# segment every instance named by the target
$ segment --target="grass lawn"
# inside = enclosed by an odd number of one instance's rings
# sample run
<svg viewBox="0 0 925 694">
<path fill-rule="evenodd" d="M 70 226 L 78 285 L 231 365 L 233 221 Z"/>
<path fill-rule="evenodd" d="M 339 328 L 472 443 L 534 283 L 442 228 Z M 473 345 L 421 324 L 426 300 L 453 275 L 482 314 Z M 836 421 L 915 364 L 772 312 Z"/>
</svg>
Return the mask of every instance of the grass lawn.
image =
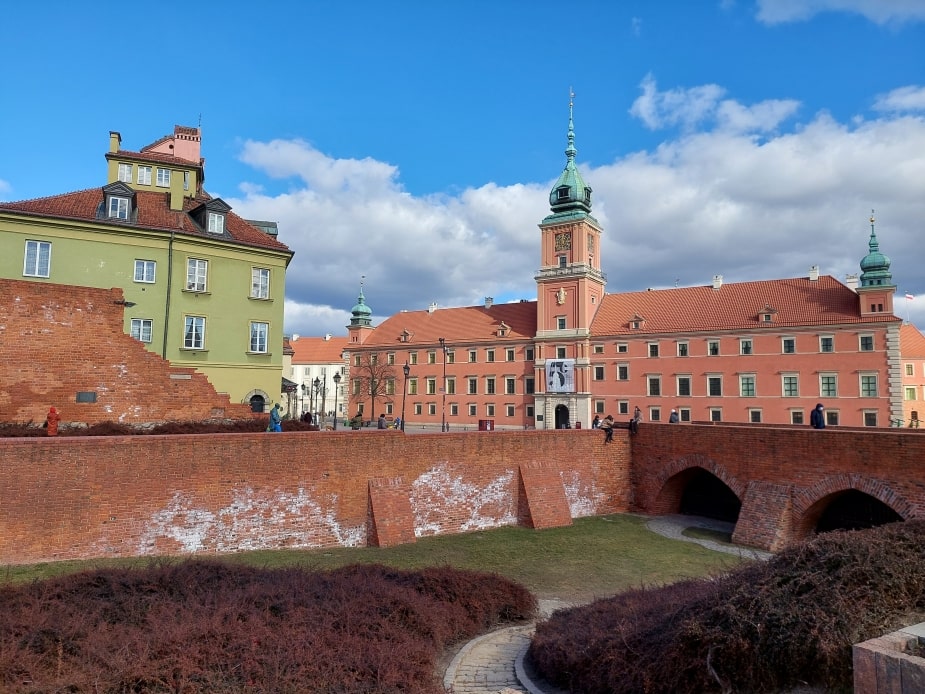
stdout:
<svg viewBox="0 0 925 694">
<path fill-rule="evenodd" d="M 379 563 L 402 569 L 449 565 L 457 568 L 496 573 L 521 583 L 541 599 L 558 599 L 569 602 L 584 602 L 632 588 L 665 584 L 681 579 L 722 572 L 740 562 L 735 556 L 709 550 L 697 544 L 668 539 L 646 529 L 644 517 L 629 515 L 611 515 L 575 519 L 570 527 L 535 530 L 516 526 L 462 534 L 420 538 L 417 542 L 390 548 L 328 548 L 324 549 L 256 551 L 220 556 L 224 560 L 266 568 L 298 566 L 313 570 L 324 570 L 357 563 Z M 147 558 L 74 561 L 0 567 L 0 582 L 19 582 L 35 580 L 91 568 L 110 566 L 145 566 L 159 559 Z"/>
</svg>

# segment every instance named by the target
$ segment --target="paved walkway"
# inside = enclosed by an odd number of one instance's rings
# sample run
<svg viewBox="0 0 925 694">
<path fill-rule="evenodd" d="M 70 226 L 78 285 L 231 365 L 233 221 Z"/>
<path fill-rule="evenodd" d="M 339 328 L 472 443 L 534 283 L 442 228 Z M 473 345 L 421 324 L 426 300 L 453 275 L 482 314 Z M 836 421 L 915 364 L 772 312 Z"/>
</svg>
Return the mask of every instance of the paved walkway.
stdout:
<svg viewBox="0 0 925 694">
<path fill-rule="evenodd" d="M 544 682 L 534 680 L 525 665 L 524 658 L 535 628 L 534 623 L 500 629 L 482 636 L 466 644 L 456 655 L 445 672 L 444 688 L 450 694 L 561 694 L 560 690 L 554 688 Z M 714 520 L 689 516 L 664 516 L 650 519 L 646 525 L 652 531 L 677 540 L 695 542 L 711 549 L 743 557 L 763 559 L 769 557 L 771 553 L 683 536 L 682 531 L 687 528 L 694 527 L 732 532 L 733 524 Z M 571 606 L 561 601 L 540 601 L 540 617 L 548 617 L 554 610 Z"/>
</svg>

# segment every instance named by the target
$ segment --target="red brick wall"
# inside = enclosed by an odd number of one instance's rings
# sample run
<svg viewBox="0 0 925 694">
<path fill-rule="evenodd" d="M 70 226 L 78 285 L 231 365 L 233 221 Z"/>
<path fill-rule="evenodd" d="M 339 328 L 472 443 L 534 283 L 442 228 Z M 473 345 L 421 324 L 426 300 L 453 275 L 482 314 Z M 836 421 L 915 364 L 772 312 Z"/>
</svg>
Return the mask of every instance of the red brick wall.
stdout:
<svg viewBox="0 0 925 694">
<path fill-rule="evenodd" d="M 586 431 L 444 433 L 409 435 L 390 430 L 256 434 L 0 439 L 0 563 L 21 563 L 73 558 L 195 552 L 209 553 L 284 547 L 366 546 L 375 528 L 390 543 L 408 527 L 400 515 L 410 509 L 415 536 L 463 532 L 516 524 L 522 507 L 520 467 L 545 461 L 556 467 L 572 517 L 629 511 L 630 496 L 628 445 L 619 435 L 606 448 L 598 432 Z M 379 486 L 378 504 L 370 504 L 370 481 Z M 397 504 L 393 494 L 404 487 L 408 501 Z"/>
<path fill-rule="evenodd" d="M 0 422 L 43 422 L 51 405 L 61 414 L 61 427 L 73 422 L 90 424 L 109 421 L 131 424 L 170 421 L 198 421 L 215 418 L 243 419 L 252 416 L 247 405 L 232 404 L 227 395 L 219 395 L 203 375 L 191 369 L 175 368 L 123 331 L 122 291 L 0 279 Z M 96 403 L 76 403 L 77 392 L 96 392 Z"/>
<path fill-rule="evenodd" d="M 650 423 L 640 426 L 638 434 L 632 438 L 632 464 L 635 495 L 634 509 L 645 514 L 678 513 L 683 480 L 692 468 L 703 468 L 720 479 L 737 495 L 742 504 L 734 539 L 741 543 L 774 550 L 810 534 L 831 496 L 852 488 L 881 500 L 905 519 L 925 516 L 925 432 L 894 429 L 847 429 L 830 427 L 821 432 L 805 427 L 671 425 Z"/>
</svg>

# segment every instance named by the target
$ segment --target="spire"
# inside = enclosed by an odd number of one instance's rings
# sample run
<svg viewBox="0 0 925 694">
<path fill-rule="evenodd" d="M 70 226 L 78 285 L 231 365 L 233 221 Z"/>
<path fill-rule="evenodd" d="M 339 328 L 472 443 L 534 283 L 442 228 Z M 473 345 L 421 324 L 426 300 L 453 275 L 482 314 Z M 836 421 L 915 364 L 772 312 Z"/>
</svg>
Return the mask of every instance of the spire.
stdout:
<svg viewBox="0 0 925 694">
<path fill-rule="evenodd" d="M 351 310 L 352 317 L 350 321 L 350 326 L 362 327 L 371 326 L 371 317 L 372 311 L 365 303 L 365 299 L 363 291 L 363 283 L 365 279 L 365 275 L 361 276 L 360 289 L 357 304 Z"/>
<path fill-rule="evenodd" d="M 860 265 L 862 272 L 860 279 L 861 287 L 876 286 L 892 286 L 892 276 L 890 272 L 891 261 L 888 257 L 880 252 L 878 240 L 876 236 L 874 211 L 872 210 L 870 221 L 871 229 L 869 241 L 869 253 L 861 260 Z"/>
<path fill-rule="evenodd" d="M 556 214 L 563 213 L 589 213 L 591 209 L 591 188 L 586 185 L 575 163 L 577 152 L 574 142 L 575 138 L 573 119 L 573 107 L 575 94 L 570 87 L 569 98 L 568 144 L 565 152 L 567 160 L 565 168 L 554 185 L 549 197 L 552 212 Z"/>
</svg>

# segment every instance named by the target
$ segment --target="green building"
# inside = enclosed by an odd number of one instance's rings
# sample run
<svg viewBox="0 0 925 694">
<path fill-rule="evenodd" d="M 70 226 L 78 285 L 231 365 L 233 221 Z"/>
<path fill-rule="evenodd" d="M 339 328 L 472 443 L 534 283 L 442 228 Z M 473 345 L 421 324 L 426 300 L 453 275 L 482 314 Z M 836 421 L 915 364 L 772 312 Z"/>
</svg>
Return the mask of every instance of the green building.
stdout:
<svg viewBox="0 0 925 694">
<path fill-rule="evenodd" d="M 286 269 L 293 255 L 289 248 L 278 240 L 275 222 L 249 221 L 237 216 L 226 202 L 204 191 L 205 161 L 200 155 L 201 135 L 199 128 L 176 126 L 173 133 L 137 151 L 122 150 L 120 133 L 110 132 L 106 184 L 97 188 L 26 201 L 0 203 L 0 277 L 124 290 L 124 330 L 176 366 L 192 367 L 205 374 L 216 389 L 260 412 L 279 398 L 282 375 L 283 317 Z M 92 347 L 94 336 L 86 336 L 86 345 L 74 345 L 75 360 L 83 348 Z"/>
</svg>

